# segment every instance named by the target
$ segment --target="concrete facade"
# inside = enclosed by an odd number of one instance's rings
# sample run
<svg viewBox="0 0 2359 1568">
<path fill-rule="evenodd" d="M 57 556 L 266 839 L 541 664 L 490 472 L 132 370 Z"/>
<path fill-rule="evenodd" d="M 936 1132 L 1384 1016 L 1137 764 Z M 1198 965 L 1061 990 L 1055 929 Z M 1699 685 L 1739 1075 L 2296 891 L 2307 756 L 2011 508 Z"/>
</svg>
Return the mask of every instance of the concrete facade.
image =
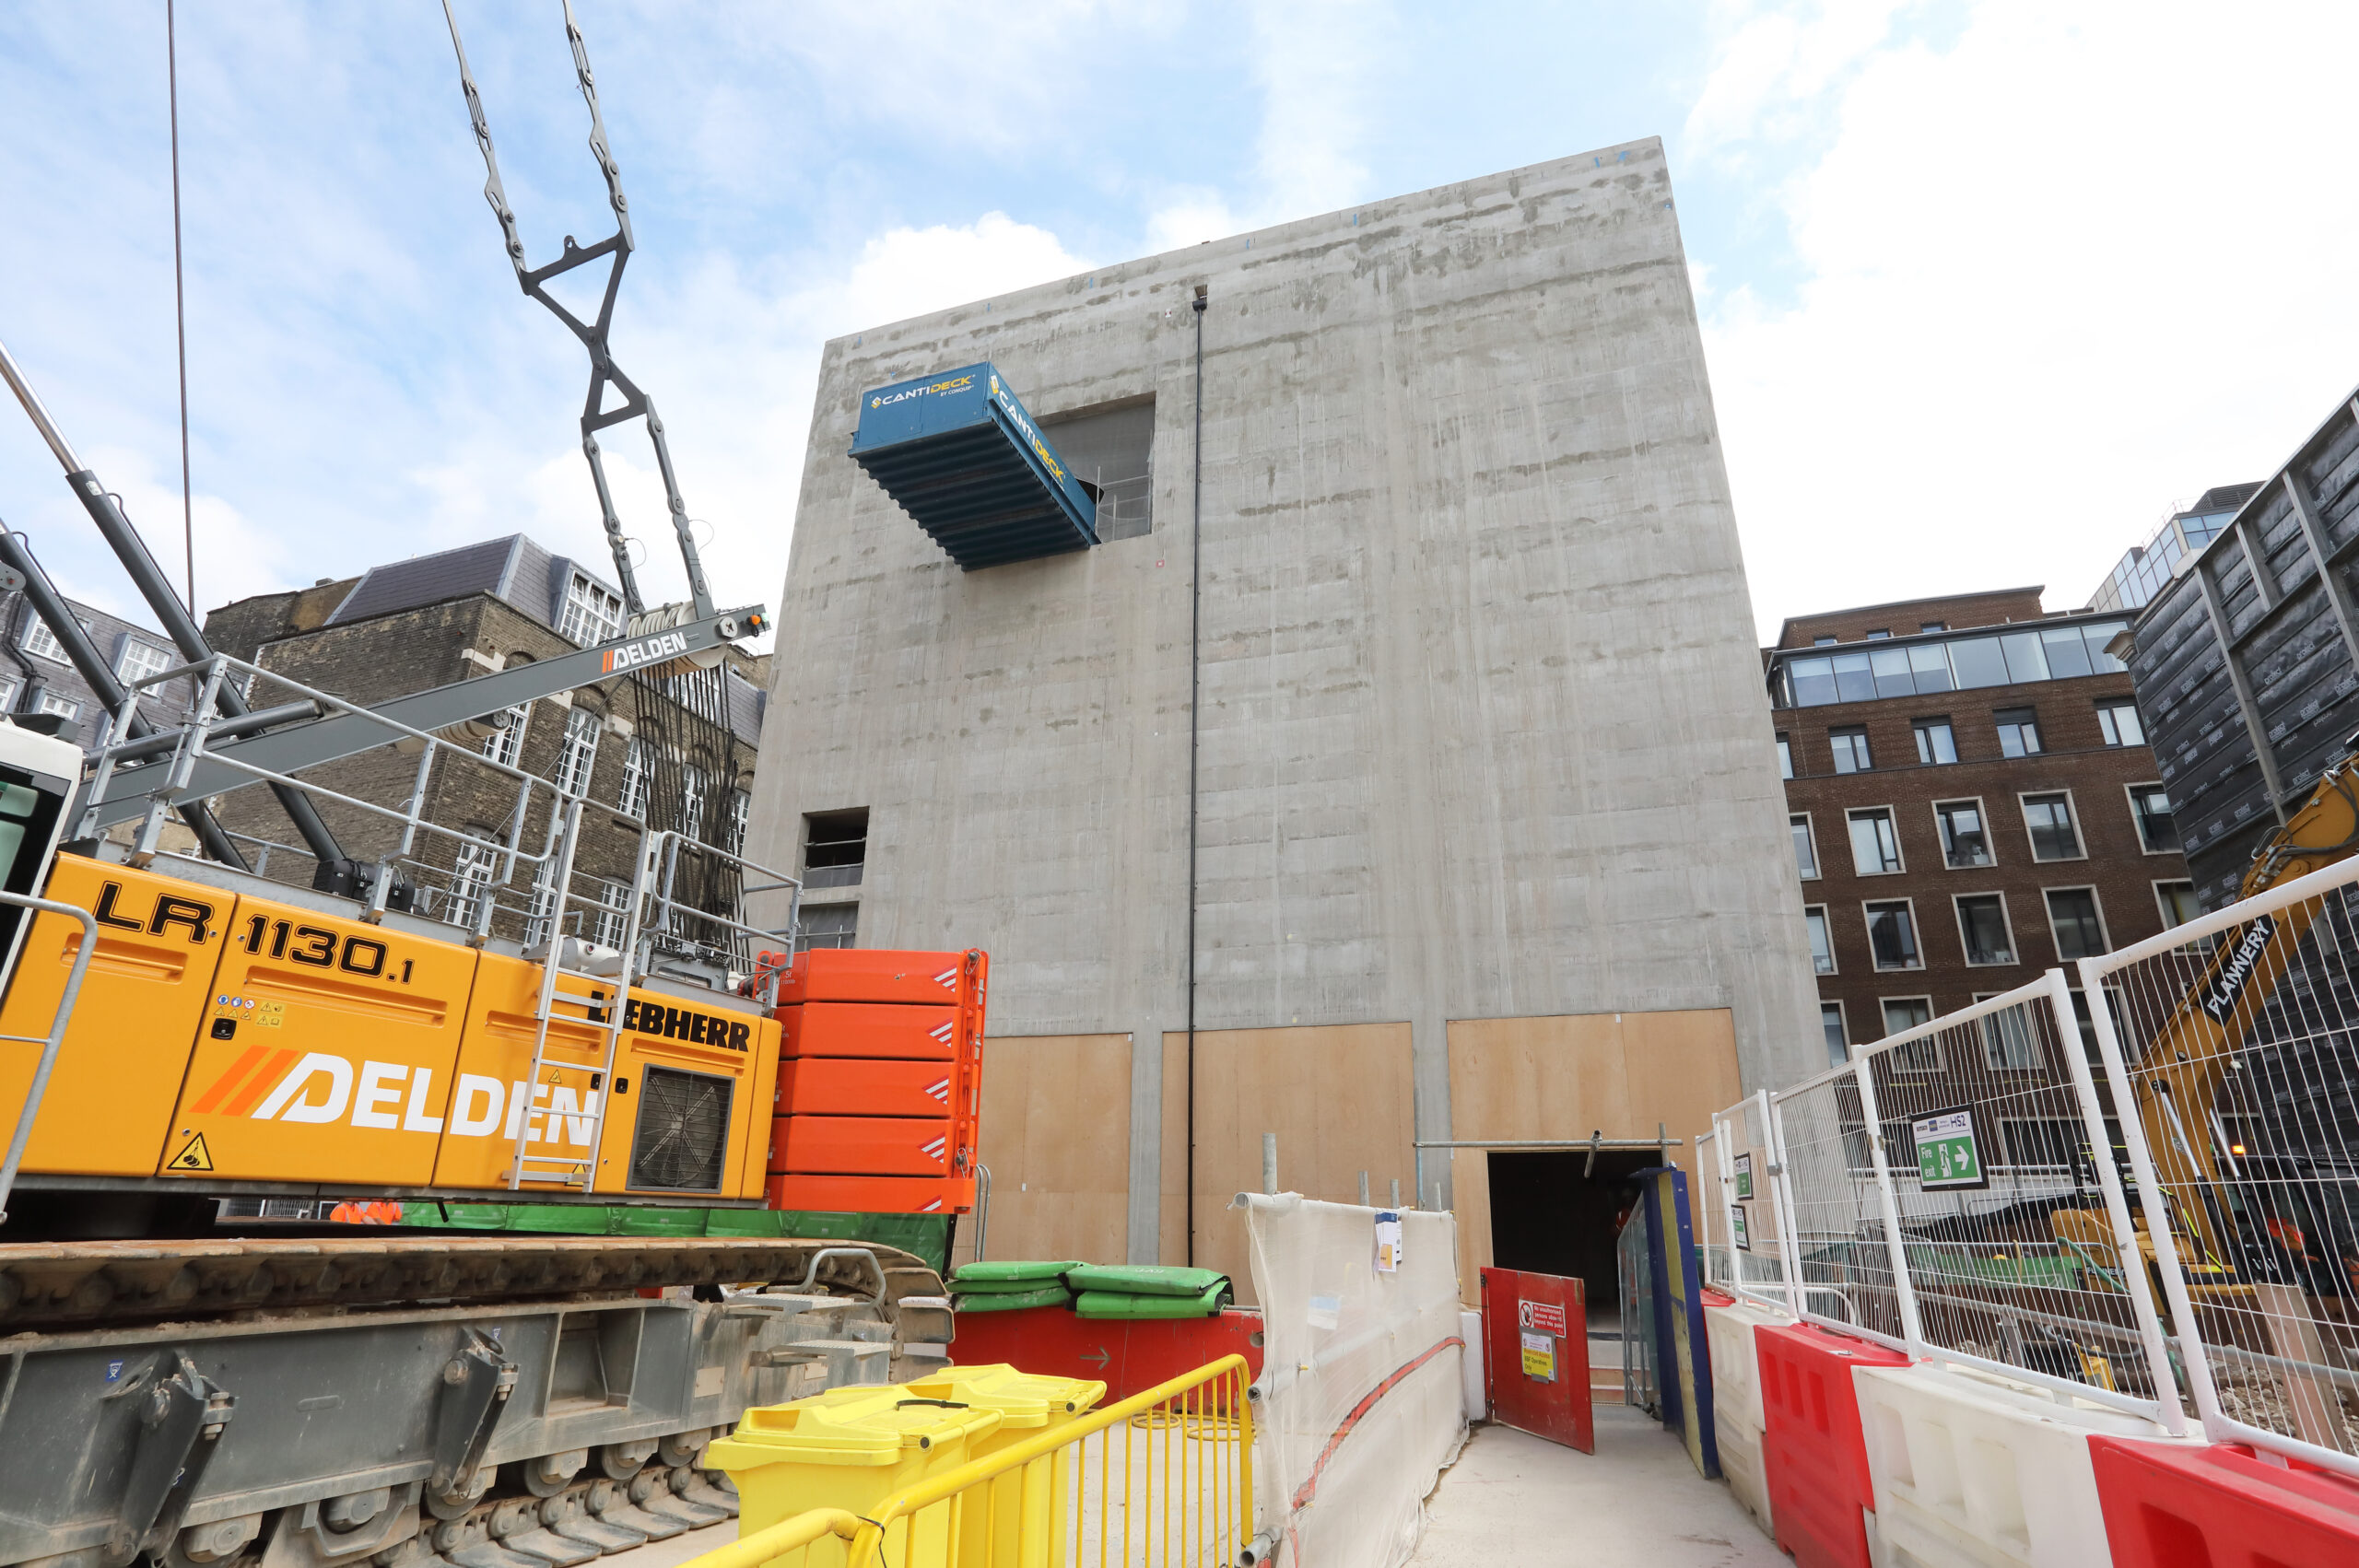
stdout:
<svg viewBox="0 0 2359 1568">
<path fill-rule="evenodd" d="M 1470 1019 L 1725 1009 L 1747 1091 L 1820 1068 L 1813 980 L 1740 551 L 1664 155 L 1650 139 L 1168 253 L 832 341 L 826 347 L 787 581 L 748 846 L 757 860 L 795 866 L 805 813 L 871 810 L 863 884 L 819 895 L 859 901 L 859 946 L 991 950 L 992 1036 L 1126 1036 L 1131 1045 L 1129 1253 L 1171 1256 L 1157 1202 L 1166 1160 L 1166 1032 L 1186 1036 L 1192 839 L 1199 1031 L 1407 1024 L 1417 1139 L 1452 1135 L 1448 1024 Z M 1056 420 L 1154 399 L 1152 530 L 1081 553 L 962 574 L 846 456 L 864 389 L 985 358 L 993 362 L 1054 439 Z M 1448 1202 L 1449 1162 L 1429 1157 L 1413 1190 Z M 1656 1112 L 1637 1108 L 1606 1136 L 1656 1135 Z"/>
</svg>

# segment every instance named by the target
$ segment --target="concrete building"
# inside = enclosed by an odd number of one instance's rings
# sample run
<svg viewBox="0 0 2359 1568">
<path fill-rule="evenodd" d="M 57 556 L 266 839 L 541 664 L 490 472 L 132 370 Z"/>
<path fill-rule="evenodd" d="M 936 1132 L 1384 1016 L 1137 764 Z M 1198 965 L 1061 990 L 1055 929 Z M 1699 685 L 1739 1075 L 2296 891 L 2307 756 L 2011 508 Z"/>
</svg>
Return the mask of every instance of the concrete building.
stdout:
<svg viewBox="0 0 2359 1568">
<path fill-rule="evenodd" d="M 2129 624 L 2120 614 L 2044 613 L 2038 587 L 1895 603 L 1790 618 L 1765 659 L 1819 990 L 1827 1059 L 2032 980 L 2049 967 L 2146 938 L 2197 913 L 2176 823 L 2122 661 L 2106 649 Z M 1992 1049 L 2028 1051 L 2029 1041 L 2001 1041 Z"/>
<path fill-rule="evenodd" d="M 749 837 L 756 858 L 794 867 L 851 813 L 867 813 L 859 880 L 811 891 L 869 948 L 987 947 L 993 964 L 982 1142 L 993 1176 L 992 1255 L 1199 1260 L 1246 1274 L 1230 1195 L 1260 1182 L 1262 1133 L 1275 1132 L 1280 1182 L 1317 1197 L 1355 1199 L 1358 1183 L 1459 1210 L 1469 1264 L 1512 1258 L 1588 1272 L 1612 1222 L 1614 1156 L 1584 1184 L 1580 1158 L 1412 1146 L 1516 1139 L 1692 1139 L 1711 1109 L 1825 1064 L 1736 531 L 1664 154 L 1650 139 L 1208 243 L 832 340 L 824 352 Z M 866 390 L 988 359 L 1020 393 L 1074 474 L 1099 487 L 1099 545 L 964 573 L 846 456 Z"/>
</svg>

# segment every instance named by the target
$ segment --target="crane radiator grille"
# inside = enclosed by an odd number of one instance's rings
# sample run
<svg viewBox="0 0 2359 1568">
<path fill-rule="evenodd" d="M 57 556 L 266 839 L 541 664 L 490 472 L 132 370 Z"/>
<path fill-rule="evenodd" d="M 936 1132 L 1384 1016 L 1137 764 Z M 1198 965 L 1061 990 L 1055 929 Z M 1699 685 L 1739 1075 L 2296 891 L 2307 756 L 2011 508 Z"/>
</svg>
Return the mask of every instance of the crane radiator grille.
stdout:
<svg viewBox="0 0 2359 1568">
<path fill-rule="evenodd" d="M 632 1151 L 629 1185 L 633 1188 L 687 1191 L 717 1191 L 723 1176 L 734 1084 L 725 1077 L 650 1066 L 644 1070 Z"/>
</svg>

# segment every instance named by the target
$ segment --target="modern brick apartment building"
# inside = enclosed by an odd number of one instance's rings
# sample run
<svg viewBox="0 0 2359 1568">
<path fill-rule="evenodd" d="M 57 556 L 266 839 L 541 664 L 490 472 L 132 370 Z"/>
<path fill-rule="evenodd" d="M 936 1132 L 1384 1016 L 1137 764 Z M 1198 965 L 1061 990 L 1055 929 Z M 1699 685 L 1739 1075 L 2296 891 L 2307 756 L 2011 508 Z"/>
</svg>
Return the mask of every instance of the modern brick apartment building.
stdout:
<svg viewBox="0 0 2359 1568">
<path fill-rule="evenodd" d="M 2045 613 L 2035 587 L 1875 605 L 1788 619 L 1765 660 L 1831 1061 L 1860 1045 L 2028 981 L 2048 967 L 2153 935 L 2196 912 L 2172 813 L 2120 660 L 2106 650 L 2128 625 L 2121 614 Z"/>
</svg>

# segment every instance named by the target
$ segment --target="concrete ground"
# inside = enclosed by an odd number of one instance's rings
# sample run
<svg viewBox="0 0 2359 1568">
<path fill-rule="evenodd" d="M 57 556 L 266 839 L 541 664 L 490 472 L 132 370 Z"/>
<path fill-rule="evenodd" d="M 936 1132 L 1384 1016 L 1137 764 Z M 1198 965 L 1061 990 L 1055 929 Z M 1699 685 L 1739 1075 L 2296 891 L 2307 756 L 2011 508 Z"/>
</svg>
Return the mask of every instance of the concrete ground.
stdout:
<svg viewBox="0 0 2359 1568">
<path fill-rule="evenodd" d="M 1646 1563 L 1649 1568 L 1789 1568 L 1786 1558 L 1721 1483 L 1699 1478 L 1681 1443 L 1643 1412 L 1625 1406 L 1599 1404 L 1595 1410 L 1596 1455 L 1587 1456 L 1503 1426 L 1479 1427 L 1429 1499 L 1426 1535 L 1412 1561 L 1413 1568 L 1492 1568 L 1509 1562 L 1524 1568 L 1623 1562 Z"/>
<path fill-rule="evenodd" d="M 732 1519 L 717 1525 L 691 1530 L 663 1541 L 651 1542 L 634 1550 L 598 1558 L 583 1568 L 674 1568 L 694 1557 L 734 1543 L 738 1537 L 737 1520 Z"/>
</svg>

